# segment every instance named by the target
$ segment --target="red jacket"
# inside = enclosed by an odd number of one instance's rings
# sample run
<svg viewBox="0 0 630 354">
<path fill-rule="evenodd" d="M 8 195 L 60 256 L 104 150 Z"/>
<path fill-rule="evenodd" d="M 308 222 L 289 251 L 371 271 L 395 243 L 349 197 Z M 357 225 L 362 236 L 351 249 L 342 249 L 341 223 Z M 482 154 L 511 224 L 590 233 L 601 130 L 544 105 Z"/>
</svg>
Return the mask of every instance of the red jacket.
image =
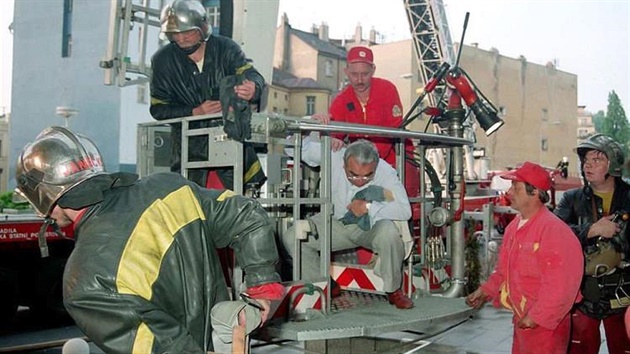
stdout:
<svg viewBox="0 0 630 354">
<path fill-rule="evenodd" d="M 390 81 L 379 78 L 372 78 L 370 89 L 369 98 L 364 108 L 356 95 L 352 86 L 349 85 L 335 97 L 330 107 L 329 112 L 331 116 L 331 120 L 336 121 L 379 126 L 394 128 L 399 128 L 402 122 L 402 106 L 400 98 L 396 88 Z M 390 165 L 395 166 L 395 151 L 391 138 L 377 137 L 350 136 L 351 141 L 360 138 L 366 138 L 375 143 L 381 158 L 387 161 Z M 343 135 L 337 135 L 336 138 L 343 138 Z M 408 144 L 407 149 L 414 147 L 410 144 Z"/>
<path fill-rule="evenodd" d="M 539 326 L 554 330 L 571 308 L 581 297 L 579 290 L 584 267 L 582 250 L 579 242 L 569 227 L 544 206 L 519 229 L 517 229 L 521 216 L 516 217 L 506 228 L 496 268 L 482 288 L 494 301 L 495 306 L 503 306 L 513 311 L 516 321 L 528 314 Z"/>
</svg>

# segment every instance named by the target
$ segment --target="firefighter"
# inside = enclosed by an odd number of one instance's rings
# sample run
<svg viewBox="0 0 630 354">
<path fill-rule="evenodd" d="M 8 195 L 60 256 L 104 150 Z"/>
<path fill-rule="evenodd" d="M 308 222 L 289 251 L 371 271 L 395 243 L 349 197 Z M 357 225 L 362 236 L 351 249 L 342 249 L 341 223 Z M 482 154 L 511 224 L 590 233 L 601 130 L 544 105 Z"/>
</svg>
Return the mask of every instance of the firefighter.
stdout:
<svg viewBox="0 0 630 354">
<path fill-rule="evenodd" d="M 347 63 L 344 72 L 350 83 L 332 101 L 328 114 L 322 113 L 313 115 L 313 119 L 317 120 L 324 124 L 333 121 L 372 125 L 393 128 L 400 128 L 402 124 L 402 105 L 400 97 L 394 84 L 386 79 L 374 77 L 376 67 L 372 50 L 363 46 L 355 46 L 348 51 L 346 59 Z M 379 156 L 391 165 L 396 168 L 396 156 L 393 139 L 385 137 L 363 136 L 337 134 L 333 134 L 332 146 L 335 151 L 343 147 L 345 137 L 351 142 L 361 138 L 371 140 L 378 149 Z M 419 192 L 419 179 L 417 165 L 408 161 L 405 165 L 406 171 L 404 184 L 409 197 L 416 197 Z M 410 140 L 406 142 L 407 160 L 414 160 L 414 147 Z"/>
<path fill-rule="evenodd" d="M 206 10 L 198 0 L 176 0 L 164 7 L 161 13 L 161 33 L 170 43 L 159 49 L 152 58 L 151 97 L 150 114 L 157 120 L 212 114 L 222 112 L 222 104 L 227 98 L 225 93 L 231 93 L 239 99 L 244 106 L 236 111 L 244 128 L 248 130 L 251 113 L 250 104 L 259 104 L 264 85 L 264 79 L 233 40 L 212 33 L 212 28 L 208 22 Z M 188 178 L 203 186 L 218 188 L 233 188 L 233 169 L 220 169 L 215 171 L 216 175 L 205 169 L 188 170 Z M 253 146 L 246 142 L 244 148 L 245 158 L 244 184 L 249 185 L 261 185 L 266 179 Z M 208 157 L 208 138 L 198 136 L 189 138 L 189 161 L 206 161 Z M 177 124 L 172 126 L 172 171 L 179 172 L 181 167 L 181 126 Z M 190 129 L 202 128 L 222 123 L 218 120 L 190 121 Z M 248 132 L 244 132 L 235 138 L 241 142 L 248 137 Z M 226 82 L 231 84 L 226 88 Z"/>
<path fill-rule="evenodd" d="M 580 273 L 576 273 L 574 269 L 583 267 L 580 244 L 575 239 L 570 228 L 554 215 L 545 205 L 550 199 L 548 192 L 552 185 L 549 173 L 539 165 L 527 161 L 520 167 L 500 177 L 510 180 L 512 184 L 508 192 L 512 207 L 519 212 L 506 229 L 497 265 L 488 280 L 466 298 L 466 302 L 470 307 L 480 308 L 486 300 L 492 300 L 495 306 L 502 306 L 512 311 L 514 328 L 512 350 L 512 354 L 565 354 L 569 343 L 570 327 L 570 311 L 573 304 L 579 299 Z"/>
<path fill-rule="evenodd" d="M 630 353 L 630 342 L 626 335 L 623 312 L 630 302 L 630 268 L 624 267 L 630 259 L 630 228 L 624 223 L 612 221 L 616 215 L 630 211 L 630 186 L 621 179 L 625 156 L 621 146 L 607 135 L 595 134 L 578 144 L 576 151 L 580 160 L 584 186 L 565 192 L 554 212 L 569 225 L 581 243 L 586 256 L 586 264 L 582 286 L 583 301 L 574 309 L 572 316 L 572 335 L 569 353 L 591 354 L 598 353 L 601 341 L 599 325 L 603 322 L 608 350 L 610 354 Z"/>
<path fill-rule="evenodd" d="M 63 281 L 64 305 L 80 329 L 106 353 L 205 353 L 213 349 L 211 311 L 215 304 L 230 299 L 215 248 L 228 247 L 233 249 L 239 265 L 244 269 L 248 298 L 253 298 L 262 309 L 259 313 L 260 322 L 264 322 L 268 315 L 271 301 L 280 299 L 284 292 L 275 269 L 278 258 L 272 225 L 263 208 L 254 200 L 233 194 L 228 190 L 210 190 L 202 188 L 174 173 L 155 174 L 141 179 L 130 173 L 105 173 L 98 148 L 87 138 L 60 127 L 44 129 L 19 155 L 16 176 L 18 190 L 41 216 L 53 220 L 61 227 L 74 225 L 75 247 L 66 264 Z"/>
</svg>

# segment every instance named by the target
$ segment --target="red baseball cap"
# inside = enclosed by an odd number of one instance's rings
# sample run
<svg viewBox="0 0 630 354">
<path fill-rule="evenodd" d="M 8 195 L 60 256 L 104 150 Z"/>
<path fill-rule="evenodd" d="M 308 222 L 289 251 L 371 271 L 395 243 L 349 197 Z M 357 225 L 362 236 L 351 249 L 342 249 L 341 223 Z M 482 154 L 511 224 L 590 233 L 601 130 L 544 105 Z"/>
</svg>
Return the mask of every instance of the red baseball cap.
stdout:
<svg viewBox="0 0 630 354">
<path fill-rule="evenodd" d="M 500 178 L 527 183 L 539 189 L 547 191 L 551 188 L 552 183 L 549 172 L 539 165 L 531 162 L 525 162 L 522 166 L 503 175 Z"/>
<path fill-rule="evenodd" d="M 347 63 L 349 64 L 354 63 L 361 62 L 373 65 L 373 52 L 369 48 L 362 46 L 356 46 L 351 48 L 348 52 L 347 57 Z"/>
</svg>

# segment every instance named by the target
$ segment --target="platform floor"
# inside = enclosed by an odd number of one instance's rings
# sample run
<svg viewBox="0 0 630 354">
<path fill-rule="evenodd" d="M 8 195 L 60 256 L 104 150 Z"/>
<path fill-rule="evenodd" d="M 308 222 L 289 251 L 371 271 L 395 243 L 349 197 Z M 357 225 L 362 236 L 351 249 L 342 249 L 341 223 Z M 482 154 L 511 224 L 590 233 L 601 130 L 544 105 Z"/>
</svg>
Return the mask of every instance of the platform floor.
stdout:
<svg viewBox="0 0 630 354">
<path fill-rule="evenodd" d="M 424 334 L 405 332 L 397 332 L 378 336 L 376 341 L 381 343 L 375 345 L 375 349 L 363 353 L 385 353 L 392 354 L 396 353 L 415 354 L 509 354 L 511 347 L 512 326 L 510 313 L 504 310 L 499 310 L 487 305 L 469 319 L 458 325 L 431 336 Z M 276 344 L 253 341 L 251 354 L 292 354 L 307 353 L 311 354 L 324 353 L 321 346 L 310 344 L 300 341 L 288 341 Z M 53 348 L 21 352 L 33 354 L 62 354 L 61 346 Z M 50 334 L 53 329 L 30 334 L 33 341 L 51 340 Z M 10 341 L 27 334 L 17 335 L 4 333 L 0 338 L 0 346 L 9 344 Z M 57 329 L 65 333 L 66 338 L 75 334 L 80 337 L 80 333 L 76 327 L 72 326 Z M 90 342 L 91 354 L 99 354 L 104 353 Z M 599 354 L 609 354 L 604 339 Z M 329 349 L 327 354 L 336 353 Z M 342 351 L 337 353 L 349 354 Z"/>
</svg>

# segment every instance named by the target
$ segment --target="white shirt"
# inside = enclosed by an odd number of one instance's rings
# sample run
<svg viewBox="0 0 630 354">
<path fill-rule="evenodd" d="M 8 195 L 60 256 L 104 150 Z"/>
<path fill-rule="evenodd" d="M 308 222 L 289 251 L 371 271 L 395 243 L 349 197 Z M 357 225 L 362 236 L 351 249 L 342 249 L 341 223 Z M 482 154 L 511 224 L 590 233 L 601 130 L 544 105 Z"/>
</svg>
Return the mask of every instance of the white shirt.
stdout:
<svg viewBox="0 0 630 354">
<path fill-rule="evenodd" d="M 368 211 L 372 227 L 376 221 L 384 219 L 407 221 L 411 216 L 411 209 L 405 188 L 398 177 L 396 170 L 384 160 L 380 158 L 375 172 L 373 180 L 361 187 L 354 186 L 348 179 L 345 172 L 343 157 L 346 149 L 342 147 L 339 151 L 331 152 L 331 182 L 332 202 L 334 206 L 334 217 L 340 220 L 348 211 L 347 206 L 351 203 L 352 199 L 357 192 L 371 185 L 380 186 L 392 192 L 395 200 L 381 202 L 373 201 Z M 311 167 L 317 167 L 321 162 L 321 143 L 307 137 L 303 140 L 302 149 L 302 161 Z"/>
</svg>

